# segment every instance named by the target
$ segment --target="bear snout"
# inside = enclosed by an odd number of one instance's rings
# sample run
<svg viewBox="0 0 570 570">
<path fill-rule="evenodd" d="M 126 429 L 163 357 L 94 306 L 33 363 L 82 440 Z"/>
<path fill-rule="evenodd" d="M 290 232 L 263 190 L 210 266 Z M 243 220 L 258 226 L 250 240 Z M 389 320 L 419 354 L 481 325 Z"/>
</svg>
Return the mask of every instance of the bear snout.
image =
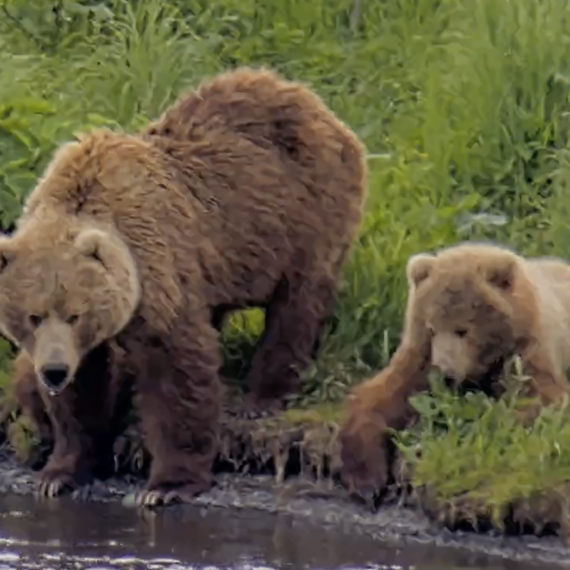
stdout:
<svg viewBox="0 0 570 570">
<path fill-rule="evenodd" d="M 442 354 L 435 352 L 432 358 L 432 364 L 440 373 L 451 381 L 455 381 L 457 380 L 452 360 L 447 354 Z"/>
<path fill-rule="evenodd" d="M 40 371 L 40 379 L 49 391 L 51 395 L 59 394 L 67 384 L 69 377 L 70 369 L 68 365 L 64 363 L 55 363 L 53 364 L 48 364 L 43 366 Z"/>
<path fill-rule="evenodd" d="M 446 386 L 452 389 L 456 389 L 459 384 L 464 381 L 466 375 L 463 370 L 458 369 L 457 365 L 450 359 L 443 358 L 431 363 L 441 374 L 444 377 Z"/>
</svg>

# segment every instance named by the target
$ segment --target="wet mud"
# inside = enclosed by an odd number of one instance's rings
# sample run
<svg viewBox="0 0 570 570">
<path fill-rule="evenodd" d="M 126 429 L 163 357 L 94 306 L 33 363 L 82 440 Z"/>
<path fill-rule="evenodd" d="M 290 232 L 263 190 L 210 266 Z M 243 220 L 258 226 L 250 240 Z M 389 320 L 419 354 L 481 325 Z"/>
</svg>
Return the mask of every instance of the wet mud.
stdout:
<svg viewBox="0 0 570 570">
<path fill-rule="evenodd" d="M 35 498 L 33 472 L 8 455 L 0 459 L 0 545 L 17 564 L 0 559 L 0 568 L 125 568 L 184 568 L 197 564 L 219 567 L 257 564 L 273 567 L 285 565 L 295 568 L 400 567 L 455 569 L 460 568 L 514 568 L 521 569 L 570 567 L 570 549 L 558 538 L 506 537 L 441 530 L 418 511 L 393 505 L 380 508 L 375 514 L 350 500 L 342 489 L 327 481 L 317 482 L 304 476 L 278 481 L 275 476 L 217 475 L 215 488 L 195 499 L 192 505 L 176 506 L 149 511 L 133 507 L 131 496 L 144 482 L 133 476 L 94 483 L 87 498 L 70 495 L 54 499 Z M 47 555 L 60 557 L 48 564 Z M 171 561 L 158 560 L 169 556 Z"/>
</svg>

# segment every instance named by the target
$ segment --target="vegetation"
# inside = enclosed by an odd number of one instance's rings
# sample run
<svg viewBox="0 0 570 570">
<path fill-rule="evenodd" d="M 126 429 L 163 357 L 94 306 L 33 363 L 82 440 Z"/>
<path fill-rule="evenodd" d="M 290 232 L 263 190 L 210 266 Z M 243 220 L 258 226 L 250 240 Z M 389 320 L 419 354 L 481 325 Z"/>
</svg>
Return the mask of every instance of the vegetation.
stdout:
<svg viewBox="0 0 570 570">
<path fill-rule="evenodd" d="M 562 410 L 544 409 L 531 428 L 522 428 L 514 406 L 521 403 L 518 393 L 523 378 L 518 369 L 507 372 L 503 379 L 509 389 L 504 397 L 496 402 L 482 394 L 472 393 L 460 398 L 446 390 L 442 382 L 434 377 L 432 393 L 415 396 L 413 402 L 420 415 L 420 421 L 406 431 L 395 435 L 406 470 L 399 484 L 413 484 L 412 504 L 418 502 L 440 522 L 452 528 L 488 529 L 493 526 L 505 532 L 552 532 L 567 535 L 570 521 L 568 508 L 570 457 L 570 423 L 566 405 Z"/>
<path fill-rule="evenodd" d="M 305 374 L 300 406 L 339 401 L 349 386 L 384 365 L 398 340 L 406 295 L 404 267 L 409 255 L 467 239 L 493 238 L 526 254 L 548 253 L 570 257 L 570 234 L 568 229 L 570 168 L 570 59 L 570 2 L 566 0 L 524 0 L 497 2 L 493 0 L 265 0 L 143 0 L 48 0 L 0 0 L 0 225 L 9 231 L 25 198 L 57 145 L 79 131 L 102 125 L 134 130 L 156 115 L 182 91 L 195 85 L 202 77 L 239 64 L 270 65 L 289 77 L 307 82 L 361 136 L 369 151 L 370 189 L 366 217 L 346 271 L 335 315 L 330 321 L 319 361 Z M 461 399 L 437 389 L 433 395 L 417 398 L 422 420 L 413 430 L 400 436 L 399 445 L 413 472 L 414 484 L 425 491 L 426 505 L 467 505 L 470 513 L 483 510 L 499 525 L 506 508 L 528 498 L 563 492 L 570 465 L 570 430 L 562 415 L 547 411 L 533 431 L 514 423 L 507 400 L 495 403 L 480 395 Z M 242 377 L 264 318 L 258 310 L 236 315 L 224 333 L 228 376 Z M 0 354 L 2 362 L 10 360 L 10 347 L 5 343 Z M 6 386 L 7 367 L 0 378 Z"/>
</svg>

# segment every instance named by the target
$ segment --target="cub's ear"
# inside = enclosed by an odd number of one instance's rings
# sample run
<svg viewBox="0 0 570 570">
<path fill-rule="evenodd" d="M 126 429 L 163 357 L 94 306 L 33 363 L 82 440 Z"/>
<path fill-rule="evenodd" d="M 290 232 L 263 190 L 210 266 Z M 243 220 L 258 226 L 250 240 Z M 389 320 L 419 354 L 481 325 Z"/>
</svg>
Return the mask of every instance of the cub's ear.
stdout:
<svg viewBox="0 0 570 570">
<path fill-rule="evenodd" d="M 514 259 L 503 259 L 494 264 L 487 269 L 486 276 L 487 281 L 493 286 L 504 291 L 510 290 L 513 286 L 518 265 L 518 260 Z"/>
<path fill-rule="evenodd" d="M 406 269 L 406 273 L 409 285 L 417 287 L 425 280 L 429 277 L 435 261 L 435 256 L 428 254 L 422 253 L 411 256 L 408 261 Z"/>
</svg>

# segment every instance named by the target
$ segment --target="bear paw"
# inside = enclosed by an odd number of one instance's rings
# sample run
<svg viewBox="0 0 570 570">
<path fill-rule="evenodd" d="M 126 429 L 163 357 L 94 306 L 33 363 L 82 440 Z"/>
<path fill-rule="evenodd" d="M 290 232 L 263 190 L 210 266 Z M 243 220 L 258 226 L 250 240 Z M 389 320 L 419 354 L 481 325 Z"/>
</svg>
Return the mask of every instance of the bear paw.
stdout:
<svg viewBox="0 0 570 570">
<path fill-rule="evenodd" d="M 54 498 L 67 492 L 78 490 L 82 492 L 78 494 L 80 497 L 88 492 L 92 477 L 87 475 L 80 476 L 66 472 L 50 469 L 44 469 L 40 474 L 36 490 L 36 494 L 40 497 Z"/>
<path fill-rule="evenodd" d="M 369 508 L 374 508 L 376 503 L 386 488 L 388 480 L 388 467 L 382 450 L 378 450 L 376 457 L 369 456 L 366 461 L 361 459 L 355 460 L 347 460 L 345 453 L 343 459 L 343 465 L 341 469 L 340 476 L 343 483 L 352 497 L 362 500 Z"/>
<path fill-rule="evenodd" d="M 342 466 L 340 470 L 340 477 L 344 485 L 352 496 L 362 500 L 373 509 L 380 496 L 385 490 L 389 479 L 389 456 L 387 446 L 379 443 L 376 438 L 368 441 L 358 433 L 342 434 L 340 438 L 342 448 L 341 453 Z"/>
<path fill-rule="evenodd" d="M 138 506 L 150 508 L 177 503 L 191 503 L 195 497 L 203 492 L 207 491 L 211 488 L 211 484 L 201 483 L 182 484 L 173 488 L 172 485 L 157 485 L 153 488 L 144 490 L 136 494 L 134 503 Z"/>
</svg>

